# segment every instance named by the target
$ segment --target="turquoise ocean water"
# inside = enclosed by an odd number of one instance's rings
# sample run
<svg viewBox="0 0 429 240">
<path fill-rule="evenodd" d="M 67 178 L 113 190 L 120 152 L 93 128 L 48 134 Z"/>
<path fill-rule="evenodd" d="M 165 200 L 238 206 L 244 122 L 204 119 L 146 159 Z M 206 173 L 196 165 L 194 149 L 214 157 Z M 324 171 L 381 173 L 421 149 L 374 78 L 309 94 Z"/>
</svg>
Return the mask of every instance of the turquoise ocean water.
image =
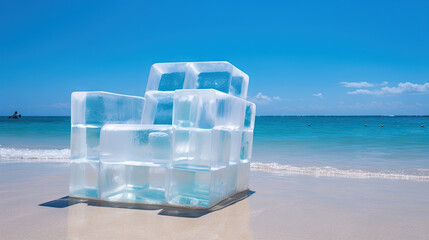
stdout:
<svg viewBox="0 0 429 240">
<path fill-rule="evenodd" d="M 311 116 L 264 117 L 256 117 L 252 165 L 253 170 L 267 171 L 279 174 L 303 174 L 321 176 L 361 177 L 370 177 L 412 179 L 429 181 L 429 116 L 352 116 L 348 117 L 332 116 Z M 24 117 L 17 120 L 0 117 L 0 159 L 4 162 L 26 161 L 31 162 L 67 162 L 69 157 L 70 129 L 70 117 Z"/>
</svg>

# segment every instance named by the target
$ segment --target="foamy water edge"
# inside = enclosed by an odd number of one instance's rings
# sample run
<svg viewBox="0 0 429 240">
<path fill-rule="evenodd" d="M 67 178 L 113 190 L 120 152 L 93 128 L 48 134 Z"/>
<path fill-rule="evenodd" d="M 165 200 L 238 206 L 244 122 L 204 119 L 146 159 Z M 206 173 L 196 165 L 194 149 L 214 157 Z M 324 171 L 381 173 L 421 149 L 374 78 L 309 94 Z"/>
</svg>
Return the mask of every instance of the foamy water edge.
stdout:
<svg viewBox="0 0 429 240">
<path fill-rule="evenodd" d="M 355 169 L 351 170 L 345 170 L 327 166 L 325 167 L 299 167 L 287 164 L 273 163 L 251 162 L 251 170 L 269 173 L 288 175 L 303 175 L 321 177 L 331 177 L 352 178 L 365 179 L 369 178 L 388 179 L 410 180 L 421 181 L 429 181 L 429 176 L 423 175 L 415 175 L 392 172 L 372 172 Z M 8 148 L 0 148 L 0 160 L 4 162 L 23 162 L 34 163 L 53 162 L 68 163 L 70 158 L 70 149 L 30 149 Z"/>
<path fill-rule="evenodd" d="M 42 162 L 69 162 L 70 156 L 70 149 L 31 149 L 9 148 L 0 148 L 0 160 L 4 160 L 12 162 L 35 162 L 33 163 Z"/>
<path fill-rule="evenodd" d="M 421 181 L 429 181 L 429 176 L 425 176 L 405 174 L 393 172 L 372 172 L 355 169 L 351 170 L 344 170 L 328 166 L 324 167 L 298 167 L 290 165 L 285 164 L 273 163 L 268 163 L 253 162 L 251 165 L 251 170 L 265 172 L 269 173 L 284 174 L 306 175 L 320 177 L 333 177 L 354 178 L 365 179 L 369 178 L 390 179 L 410 180 Z"/>
</svg>

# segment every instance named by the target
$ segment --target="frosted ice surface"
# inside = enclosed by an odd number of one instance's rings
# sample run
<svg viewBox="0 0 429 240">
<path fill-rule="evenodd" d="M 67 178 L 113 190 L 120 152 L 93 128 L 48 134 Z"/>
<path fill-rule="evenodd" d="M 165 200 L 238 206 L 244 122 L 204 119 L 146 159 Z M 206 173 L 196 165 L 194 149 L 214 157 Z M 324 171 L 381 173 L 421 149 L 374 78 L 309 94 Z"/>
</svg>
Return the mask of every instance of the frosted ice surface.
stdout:
<svg viewBox="0 0 429 240">
<path fill-rule="evenodd" d="M 172 138 L 172 125 L 136 124 L 106 124 L 101 131 L 101 141 L 100 145 L 101 161 L 106 162 L 133 162 L 145 164 L 167 165 L 171 162 Z"/>
<path fill-rule="evenodd" d="M 250 162 L 241 162 L 237 163 L 231 163 L 228 167 L 228 175 L 226 183 L 227 183 L 226 188 L 226 194 L 227 196 L 231 196 L 235 194 L 243 191 L 248 190 L 249 186 L 248 187 L 249 182 L 250 168 Z"/>
<path fill-rule="evenodd" d="M 213 169 L 225 167 L 228 165 L 230 152 L 231 140 L 231 136 L 229 131 L 220 129 L 210 129 L 182 128 L 177 128 L 174 130 L 173 163 L 172 167 L 184 169 Z"/>
<path fill-rule="evenodd" d="M 233 65 L 227 62 L 192 62 L 188 63 L 186 75 L 185 77 L 184 88 L 193 89 L 215 89 L 225 93 L 229 93 L 233 70 Z"/>
<path fill-rule="evenodd" d="M 116 162 L 101 162 L 100 185 L 100 198 L 104 200 L 118 202 L 140 203 L 151 204 L 161 204 L 166 203 L 166 188 L 169 182 L 169 169 L 164 166 L 141 165 L 135 164 Z"/>
<path fill-rule="evenodd" d="M 237 68 L 235 67 L 234 66 L 233 70 L 231 82 L 229 92 L 229 94 L 245 99 L 247 98 L 247 93 L 249 81 L 249 76 Z"/>
<path fill-rule="evenodd" d="M 241 162 L 248 162 L 250 161 L 252 156 L 253 140 L 253 130 L 244 130 L 243 132 L 241 144 L 240 156 Z"/>
<path fill-rule="evenodd" d="M 224 61 L 219 61 L 215 62 L 192 62 L 186 63 L 182 62 L 176 63 L 157 63 L 152 65 L 150 72 L 146 92 L 155 90 L 160 91 L 172 91 L 180 89 L 215 89 L 225 93 L 245 99 L 246 100 L 249 81 L 248 75 L 229 63 Z"/>
<path fill-rule="evenodd" d="M 187 63 L 157 63 L 152 65 L 150 72 L 146 91 L 158 90 L 161 91 L 173 91 L 177 89 L 182 89 L 184 84 L 185 76 L 187 68 Z"/>
<path fill-rule="evenodd" d="M 230 150 L 229 162 L 230 164 L 235 163 L 237 163 L 241 161 L 240 155 L 243 132 L 242 130 L 230 130 L 231 141 Z"/>
<path fill-rule="evenodd" d="M 142 123 L 147 124 L 172 124 L 173 107 L 174 93 L 173 91 L 150 91 L 145 93 L 146 102 L 144 108 L 142 118 Z"/>
<path fill-rule="evenodd" d="M 171 171 L 169 193 L 169 203 L 175 205 L 181 205 L 189 207 L 209 207 L 224 199 L 227 193 L 227 186 L 228 168 L 231 144 L 231 131 L 220 129 L 176 128 L 174 132 L 173 161 Z"/>
<path fill-rule="evenodd" d="M 176 90 L 174 94 L 173 117 L 173 125 L 179 127 L 193 127 L 205 129 L 217 128 L 236 129 L 243 129 L 244 123 L 244 118 L 246 107 L 246 101 L 242 99 L 211 89 L 200 90 L 194 89 L 186 89 L 184 90 Z"/>
<path fill-rule="evenodd" d="M 251 103 L 252 102 L 247 102 L 246 107 L 244 123 L 244 130 L 242 134 L 241 142 L 240 157 L 241 162 L 248 162 L 250 161 L 252 156 L 253 140 L 253 134 L 255 122 L 256 107 L 255 104 Z"/>
<path fill-rule="evenodd" d="M 141 116 L 145 100 L 143 97 L 131 96 L 116 94 L 105 92 L 72 92 L 71 109 L 71 122 L 73 125 L 78 124 L 84 124 L 97 125 L 101 126 L 106 123 L 139 123 L 141 120 Z"/>
<path fill-rule="evenodd" d="M 189 207 L 194 208 L 205 208 L 210 207 L 226 198 L 227 172 L 227 168 L 223 167 L 215 170 L 191 170 L 172 168 L 168 199 L 169 204 Z"/>
<path fill-rule="evenodd" d="M 99 161 L 89 160 L 76 160 L 70 162 L 70 170 L 69 185 L 70 195 L 74 197 L 91 198 L 98 198 L 98 181 Z"/>
<path fill-rule="evenodd" d="M 102 129 L 101 134 L 100 153 L 101 166 L 100 175 L 100 194 L 101 199 L 112 201 L 145 203 L 154 204 L 161 204 L 166 202 L 166 190 L 169 180 L 168 167 L 171 162 L 172 138 L 172 125 L 134 124 L 107 124 Z"/>
<path fill-rule="evenodd" d="M 246 102 L 246 106 L 244 122 L 244 129 L 248 129 L 252 130 L 254 129 L 255 121 L 256 108 L 255 104 L 250 102 Z"/>
<path fill-rule="evenodd" d="M 69 183 L 71 196 L 89 198 L 98 198 L 98 173 L 99 165 L 98 161 L 99 157 L 99 139 L 101 127 L 89 125 L 76 125 L 71 127 L 71 154 Z"/>
<path fill-rule="evenodd" d="M 136 123 L 141 122 L 141 118 L 144 102 L 144 98 L 103 92 L 75 92 L 72 94 L 71 115 L 71 120 L 72 124 L 71 131 L 71 146 L 70 191 L 70 195 L 75 197 L 94 198 L 98 198 L 98 175 L 99 171 L 100 135 L 101 128 L 106 122 L 121 123 L 129 122 Z"/>
<path fill-rule="evenodd" d="M 237 166 L 237 174 L 236 189 L 236 193 L 244 191 L 249 189 L 249 185 L 250 167 L 250 162 L 244 162 L 242 163 L 238 163 Z"/>
</svg>

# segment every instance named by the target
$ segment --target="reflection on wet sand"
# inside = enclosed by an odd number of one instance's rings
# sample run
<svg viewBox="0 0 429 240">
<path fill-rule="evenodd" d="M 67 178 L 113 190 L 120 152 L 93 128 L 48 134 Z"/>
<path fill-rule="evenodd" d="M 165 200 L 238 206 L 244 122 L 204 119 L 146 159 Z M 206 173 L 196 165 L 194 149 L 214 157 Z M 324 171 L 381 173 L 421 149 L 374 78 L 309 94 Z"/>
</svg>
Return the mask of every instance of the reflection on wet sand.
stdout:
<svg viewBox="0 0 429 240">
<path fill-rule="evenodd" d="M 68 227 L 67 238 L 72 239 L 171 239 L 193 239 L 198 236 L 199 239 L 251 239 L 252 235 L 249 223 L 250 221 L 249 204 L 247 196 L 241 196 L 221 203 L 213 209 L 207 210 L 190 210 L 182 209 L 149 207 L 134 205 L 112 205 L 111 203 L 95 202 L 88 201 L 75 204 L 71 204 L 68 208 Z"/>
</svg>

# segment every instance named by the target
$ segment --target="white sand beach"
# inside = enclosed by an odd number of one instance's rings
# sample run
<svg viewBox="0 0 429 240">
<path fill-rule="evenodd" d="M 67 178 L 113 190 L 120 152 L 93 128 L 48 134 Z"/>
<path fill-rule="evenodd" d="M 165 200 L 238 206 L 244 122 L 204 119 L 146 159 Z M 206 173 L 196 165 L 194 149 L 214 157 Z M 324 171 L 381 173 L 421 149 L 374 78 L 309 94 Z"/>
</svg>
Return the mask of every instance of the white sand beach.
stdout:
<svg viewBox="0 0 429 240">
<path fill-rule="evenodd" d="M 218 206 L 212 211 L 191 211 L 180 209 L 166 209 L 141 206 L 103 204 L 93 201 L 79 201 L 68 198 L 68 165 L 63 163 L 1 163 L 0 168 L 0 238 L 5 239 L 236 239 L 429 239 L 429 183 L 405 180 L 333 178 L 296 175 L 277 175 L 252 171 L 249 194 L 243 200 L 230 202 L 228 206 Z"/>
</svg>

